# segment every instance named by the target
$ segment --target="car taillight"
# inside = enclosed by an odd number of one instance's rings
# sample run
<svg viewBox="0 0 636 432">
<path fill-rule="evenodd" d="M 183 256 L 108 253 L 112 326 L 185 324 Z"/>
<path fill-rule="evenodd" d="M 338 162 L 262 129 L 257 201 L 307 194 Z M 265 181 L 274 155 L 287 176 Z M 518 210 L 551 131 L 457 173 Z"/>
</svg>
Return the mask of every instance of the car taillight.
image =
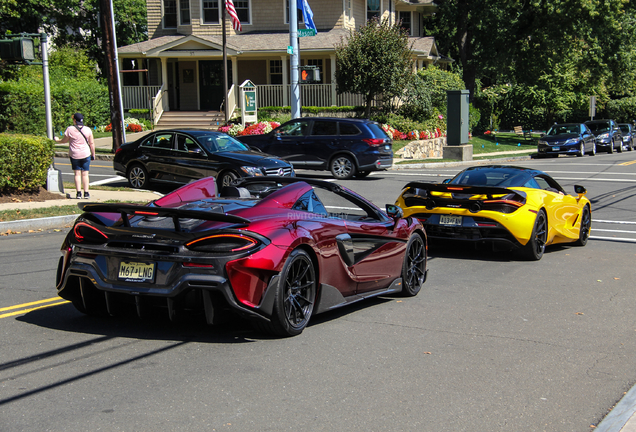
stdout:
<svg viewBox="0 0 636 432">
<path fill-rule="evenodd" d="M 118 154 L 121 150 L 122 152 L 122 147 L 118 147 L 115 152 L 115 154 Z"/>
<path fill-rule="evenodd" d="M 258 245 L 258 241 L 250 237 L 240 234 L 217 234 L 196 239 L 189 242 L 184 245 L 190 250 L 202 252 L 222 253 L 233 252 L 239 252 L 247 250 Z"/>
<path fill-rule="evenodd" d="M 367 138 L 362 140 L 371 146 L 379 146 L 383 144 L 384 144 L 384 139 L 372 138 Z"/>
<path fill-rule="evenodd" d="M 74 226 L 73 231 L 75 238 L 78 242 L 93 244 L 101 244 L 105 243 L 108 239 L 107 235 L 97 228 L 84 222 L 79 222 Z"/>
</svg>

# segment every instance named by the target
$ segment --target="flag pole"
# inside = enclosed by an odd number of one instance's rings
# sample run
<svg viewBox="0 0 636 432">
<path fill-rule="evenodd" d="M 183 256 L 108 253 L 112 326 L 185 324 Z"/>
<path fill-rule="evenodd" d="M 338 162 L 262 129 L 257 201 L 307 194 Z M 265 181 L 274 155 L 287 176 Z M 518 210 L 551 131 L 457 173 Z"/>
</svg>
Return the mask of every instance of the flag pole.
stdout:
<svg viewBox="0 0 636 432">
<path fill-rule="evenodd" d="M 222 6 L 222 30 L 223 34 L 222 38 L 223 52 L 223 60 L 224 82 L 224 100 L 225 122 L 227 123 L 229 120 L 229 106 L 227 98 L 228 92 L 228 84 L 227 61 L 227 48 L 226 25 L 226 18 L 225 20 L 226 9 L 225 0 L 221 0 Z"/>
<path fill-rule="evenodd" d="M 300 117 L 300 101 L 298 73 L 299 56 L 298 49 L 298 42 L 297 31 L 298 27 L 297 22 L 297 0 L 290 0 L 289 14 L 290 30 L 290 45 L 292 50 L 291 59 L 291 118 L 295 119 Z"/>
</svg>

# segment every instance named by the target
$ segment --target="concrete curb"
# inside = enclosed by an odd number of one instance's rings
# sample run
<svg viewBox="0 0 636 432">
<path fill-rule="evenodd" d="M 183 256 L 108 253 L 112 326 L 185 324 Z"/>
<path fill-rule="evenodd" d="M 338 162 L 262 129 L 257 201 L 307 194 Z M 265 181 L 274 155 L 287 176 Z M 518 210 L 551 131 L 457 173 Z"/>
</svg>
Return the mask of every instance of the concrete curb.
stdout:
<svg viewBox="0 0 636 432">
<path fill-rule="evenodd" d="M 14 221 L 0 222 L 0 233 L 15 232 L 26 232 L 30 230 L 41 230 L 59 228 L 63 228 L 73 223 L 79 215 L 75 214 L 76 215 L 70 215 L 42 218 L 18 220 Z"/>
</svg>

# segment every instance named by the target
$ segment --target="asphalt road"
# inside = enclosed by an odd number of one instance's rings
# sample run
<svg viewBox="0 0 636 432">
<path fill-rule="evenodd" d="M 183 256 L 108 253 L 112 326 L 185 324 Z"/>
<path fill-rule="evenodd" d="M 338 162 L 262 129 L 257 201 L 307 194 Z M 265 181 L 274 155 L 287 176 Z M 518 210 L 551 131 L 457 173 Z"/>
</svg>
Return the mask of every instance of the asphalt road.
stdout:
<svg viewBox="0 0 636 432">
<path fill-rule="evenodd" d="M 0 237 L 0 329 L 3 343 L 0 352 L 0 431 L 156 431 L 228 430 L 241 431 L 589 431 L 636 382 L 636 300 L 632 267 L 636 254 L 636 169 L 636 151 L 620 154 L 524 161 L 522 165 L 546 170 L 571 193 L 574 184 L 584 184 L 592 201 L 593 219 L 592 237 L 586 247 L 552 246 L 539 262 L 518 261 L 508 253 L 445 248 L 430 250 L 429 278 L 418 297 L 377 299 L 316 317 L 299 337 L 281 339 L 262 337 L 241 321 L 222 327 L 206 327 L 193 323 L 86 318 L 68 304 L 56 304 L 53 284 L 63 231 Z M 380 204 L 393 203 L 402 186 L 413 179 L 436 181 L 453 176 L 461 167 L 383 172 L 341 183 Z M 330 179 L 327 173 L 300 172 L 314 177 Z M 94 165 L 91 180 L 96 181 L 101 170 Z M 51 307 L 26 312 L 43 304 Z"/>
</svg>

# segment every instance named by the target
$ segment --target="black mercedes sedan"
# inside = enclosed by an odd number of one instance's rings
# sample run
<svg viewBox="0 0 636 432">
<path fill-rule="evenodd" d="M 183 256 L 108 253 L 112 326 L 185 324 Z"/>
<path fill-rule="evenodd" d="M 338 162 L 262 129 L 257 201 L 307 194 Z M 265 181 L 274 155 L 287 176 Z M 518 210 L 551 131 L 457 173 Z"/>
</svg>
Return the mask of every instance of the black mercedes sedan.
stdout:
<svg viewBox="0 0 636 432">
<path fill-rule="evenodd" d="M 587 153 L 593 156 L 596 154 L 596 145 L 595 136 L 586 124 L 578 123 L 563 123 L 561 124 L 555 124 L 549 129 L 547 133 L 541 136 L 538 141 L 538 156 L 557 156 L 560 154 L 582 156 Z"/>
<path fill-rule="evenodd" d="M 131 188 L 146 188 L 150 182 L 166 182 L 183 184 L 195 180 L 211 176 L 216 178 L 219 188 L 230 185 L 236 178 L 266 176 L 295 176 L 293 166 L 277 157 L 251 149 L 227 134 L 214 131 L 181 129 L 182 130 L 159 130 L 146 135 L 134 142 L 124 144 L 116 152 L 113 163 L 116 173 L 127 178 Z"/>
<path fill-rule="evenodd" d="M 258 135 L 249 135 L 237 137 L 240 141 L 250 146 L 280 157 L 292 163 L 296 169 L 321 170 L 329 170 L 336 179 L 343 180 L 355 177 L 362 178 L 377 170 L 385 170 L 391 167 L 393 162 L 392 140 L 384 131 L 378 123 L 367 119 L 335 118 L 320 117 L 305 117 L 288 121 L 269 133 Z"/>
</svg>

